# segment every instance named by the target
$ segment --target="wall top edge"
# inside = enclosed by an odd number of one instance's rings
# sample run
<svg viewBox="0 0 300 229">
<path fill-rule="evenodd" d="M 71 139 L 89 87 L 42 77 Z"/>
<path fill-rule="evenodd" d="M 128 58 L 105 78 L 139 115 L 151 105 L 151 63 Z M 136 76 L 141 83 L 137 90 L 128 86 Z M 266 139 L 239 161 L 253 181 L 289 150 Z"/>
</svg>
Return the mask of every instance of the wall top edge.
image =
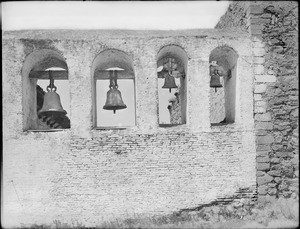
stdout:
<svg viewBox="0 0 300 229">
<path fill-rule="evenodd" d="M 30 30 L 8 31 L 2 31 L 2 40 L 23 39 L 35 39 L 39 40 L 46 39 L 73 40 L 93 40 L 101 38 L 155 38 L 180 37 L 184 36 L 185 37 L 208 38 L 236 38 L 238 39 L 249 36 L 249 34 L 239 29 L 233 28 L 235 29 L 200 29 L 178 30 Z"/>
</svg>

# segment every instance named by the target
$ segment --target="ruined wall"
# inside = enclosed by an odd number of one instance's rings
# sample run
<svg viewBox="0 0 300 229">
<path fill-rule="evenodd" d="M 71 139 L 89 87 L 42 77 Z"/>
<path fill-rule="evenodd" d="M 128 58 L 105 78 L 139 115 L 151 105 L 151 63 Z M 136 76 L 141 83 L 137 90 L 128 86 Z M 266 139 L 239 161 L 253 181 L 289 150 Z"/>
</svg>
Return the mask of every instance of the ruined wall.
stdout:
<svg viewBox="0 0 300 229">
<path fill-rule="evenodd" d="M 298 72 L 298 3 L 295 1 L 268 1 L 238 2 L 231 3 L 227 12 L 220 20 L 215 28 L 225 28 L 235 26 L 241 27 L 247 30 L 252 35 L 253 45 L 253 61 L 255 65 L 254 70 L 255 77 L 254 98 L 255 105 L 254 109 L 255 119 L 257 151 L 257 176 L 258 194 L 261 196 L 269 195 L 273 197 L 277 197 L 281 196 L 288 197 L 293 193 L 299 194 L 298 184 L 299 174 L 299 169 L 298 116 L 299 109 L 298 84 L 299 77 Z M 232 20 L 232 18 L 237 18 L 237 20 Z"/>
<path fill-rule="evenodd" d="M 3 143 L 3 218 L 2 222 L 5 226 L 18 227 L 22 222 L 26 225 L 34 223 L 43 224 L 52 223 L 55 219 L 72 224 L 77 221 L 87 226 L 96 226 L 105 220 L 130 217 L 139 214 L 149 215 L 170 213 L 182 209 L 191 208 L 213 201 L 233 198 L 236 193 L 252 196 L 256 193 L 254 120 L 252 115 L 253 101 L 252 97 L 253 79 L 251 64 L 251 41 L 243 34 L 230 31 L 198 30 L 192 31 L 167 32 L 115 31 L 25 31 L 4 33 L 3 44 Z M 71 128 L 56 132 L 23 131 L 23 122 L 29 117 L 24 117 L 23 107 L 29 105 L 24 101 L 31 98 L 32 91 L 22 92 L 27 84 L 26 76 L 21 74 L 27 55 L 39 49 L 54 50 L 62 55 L 68 67 L 70 90 L 70 116 Z M 93 99 L 92 62 L 101 51 L 116 48 L 128 54 L 134 63 L 136 90 L 136 126 L 122 130 L 118 129 L 102 130 L 93 128 Z M 167 128 L 158 127 L 157 54 L 162 47 L 170 44 L 176 44 L 183 48 L 189 56 L 186 76 L 187 120 L 186 124 Z M 241 86 L 237 89 L 236 114 L 236 122 L 230 125 L 210 127 L 209 109 L 209 54 L 221 44 L 228 45 L 238 52 L 237 82 Z"/>
<path fill-rule="evenodd" d="M 238 28 L 244 31 L 248 31 L 248 16 L 247 12 L 249 7 L 249 2 L 245 1 L 232 1 L 228 7 L 227 11 L 225 13 L 220 19 L 218 23 L 216 24 L 215 28 L 219 29 L 228 28 Z"/>
</svg>

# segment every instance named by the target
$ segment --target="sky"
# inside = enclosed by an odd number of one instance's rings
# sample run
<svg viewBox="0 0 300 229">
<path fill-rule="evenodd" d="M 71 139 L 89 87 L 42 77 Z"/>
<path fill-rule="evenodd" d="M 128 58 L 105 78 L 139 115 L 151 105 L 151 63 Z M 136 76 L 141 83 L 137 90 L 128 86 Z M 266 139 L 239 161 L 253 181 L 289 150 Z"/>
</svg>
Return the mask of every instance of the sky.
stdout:
<svg viewBox="0 0 300 229">
<path fill-rule="evenodd" d="M 42 29 L 129 29 L 166 30 L 189 29 L 213 28 L 227 9 L 229 1 L 148 1 L 144 2 L 140 1 L 13 1 L 15 2 L 1 2 L 2 31 L 13 30 Z M 97 81 L 97 87 L 101 95 L 97 101 L 97 112 L 101 117 L 109 121 L 101 121 L 101 126 L 109 126 L 115 123 L 122 126 L 134 125 L 134 119 L 130 118 L 122 119 L 117 117 L 131 117 L 134 111 L 133 93 L 127 93 L 129 87 L 133 88 L 132 85 L 121 84 L 119 89 L 122 94 L 124 102 L 128 107 L 128 109 L 117 111 L 111 120 L 112 111 L 103 110 L 102 108 L 105 103 L 105 97 L 108 89 L 104 83 L 102 87 Z M 170 118 L 167 108 L 169 99 L 174 95 L 167 90 L 160 87 L 163 85 L 163 80 L 158 81 L 159 105 L 159 119 L 160 123 L 168 123 Z M 57 88 L 57 93 L 60 94 L 62 106 L 70 114 L 69 88 L 68 83 L 59 80 L 55 82 Z M 49 82 L 40 79 L 38 83 L 45 90 Z M 99 124 L 101 119 L 97 119 Z"/>
<path fill-rule="evenodd" d="M 14 2 L 5 2 L 1 3 L 2 13 L 2 30 L 42 29 L 164 29 L 171 30 L 176 29 L 213 28 L 220 18 L 225 12 L 229 4 L 229 1 L 148 1 L 144 2 L 140 1 L 16 1 Z"/>
</svg>

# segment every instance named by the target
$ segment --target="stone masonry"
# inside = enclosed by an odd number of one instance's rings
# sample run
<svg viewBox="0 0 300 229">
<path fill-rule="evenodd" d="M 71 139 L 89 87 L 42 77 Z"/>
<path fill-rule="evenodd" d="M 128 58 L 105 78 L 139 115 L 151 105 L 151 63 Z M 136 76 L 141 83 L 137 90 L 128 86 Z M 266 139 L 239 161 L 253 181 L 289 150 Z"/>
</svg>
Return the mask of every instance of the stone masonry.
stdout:
<svg viewBox="0 0 300 229">
<path fill-rule="evenodd" d="M 256 134 L 257 168 L 257 179 L 258 193 L 259 197 L 288 197 L 293 193 L 299 194 L 299 145 L 298 140 L 299 108 L 298 85 L 299 81 L 298 62 L 298 3 L 295 1 L 264 1 L 238 2 L 233 1 L 230 5 L 225 15 L 222 16 L 215 28 L 223 28 L 238 27 L 251 35 L 253 43 L 253 59 L 255 80 L 254 89 L 254 109 Z"/>
<path fill-rule="evenodd" d="M 95 226 L 106 220 L 130 217 L 139 214 L 145 215 L 164 214 L 183 209 L 192 208 L 214 201 L 244 196 L 252 196 L 256 194 L 256 159 L 253 105 L 254 101 L 253 96 L 252 42 L 248 33 L 233 29 L 220 30 L 210 29 L 206 30 L 162 31 L 118 31 L 110 30 L 80 31 L 65 30 L 55 31 L 44 30 L 28 31 L 8 31 L 3 33 L 2 59 L 3 69 L 3 183 L 2 222 L 5 227 L 16 227 L 33 223 L 47 224 L 57 220 L 71 224 L 75 221 L 82 223 L 86 226 Z M 120 50 L 126 61 L 134 71 L 136 103 L 136 126 L 123 129 L 96 129 L 93 121 L 95 115 L 93 102 L 95 98 L 93 77 L 98 64 L 110 64 L 105 62 L 117 60 L 112 56 L 107 56 L 103 63 L 97 57 L 106 50 Z M 70 89 L 70 128 L 48 132 L 36 130 L 37 117 L 36 110 L 36 79 L 30 79 L 29 75 L 32 70 L 43 71 L 50 67 L 60 67 L 67 70 Z M 160 128 L 158 121 L 157 61 L 159 51 L 165 47 L 169 47 L 164 54 L 178 50 L 178 57 L 186 56 L 185 68 L 186 74 L 186 124 Z M 219 126 L 210 126 L 209 71 L 209 56 L 217 47 L 225 47 L 238 55 L 235 72 L 236 88 L 232 88 L 235 95 L 235 120 L 231 124 Z M 265 147 L 272 147 L 265 142 L 274 142 L 270 133 L 263 138 Z M 119 59 L 115 64 L 123 67 L 123 61 Z"/>
</svg>

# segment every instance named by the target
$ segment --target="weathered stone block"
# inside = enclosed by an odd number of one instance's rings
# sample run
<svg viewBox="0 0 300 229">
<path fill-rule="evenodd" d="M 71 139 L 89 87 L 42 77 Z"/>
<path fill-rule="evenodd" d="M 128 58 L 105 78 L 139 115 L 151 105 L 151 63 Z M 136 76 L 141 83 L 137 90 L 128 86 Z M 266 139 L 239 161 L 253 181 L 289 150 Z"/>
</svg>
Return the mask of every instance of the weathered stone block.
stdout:
<svg viewBox="0 0 300 229">
<path fill-rule="evenodd" d="M 271 18 L 272 15 L 269 13 L 265 13 L 263 14 L 259 17 L 264 18 L 268 19 Z"/>
<path fill-rule="evenodd" d="M 257 157 L 256 160 L 258 163 L 270 162 L 270 158 L 267 156 L 263 157 Z"/>
<path fill-rule="evenodd" d="M 261 94 L 254 94 L 254 100 L 257 101 L 261 101 L 262 99 L 262 98 Z"/>
<path fill-rule="evenodd" d="M 270 162 L 275 164 L 280 162 L 280 159 L 278 158 L 273 158 L 270 160 L 272 161 Z"/>
<path fill-rule="evenodd" d="M 256 65 L 254 68 L 254 74 L 260 74 L 258 75 L 263 74 L 264 74 L 264 66 L 262 65 Z"/>
<path fill-rule="evenodd" d="M 264 12 L 264 8 L 260 5 L 255 5 L 251 4 L 249 7 L 250 14 L 257 15 L 263 14 Z"/>
<path fill-rule="evenodd" d="M 269 151 L 257 151 L 257 156 L 260 157 L 268 157 Z"/>
<path fill-rule="evenodd" d="M 257 121 L 264 122 L 271 121 L 271 113 L 267 112 L 269 113 L 257 114 L 255 116 L 255 120 Z"/>
<path fill-rule="evenodd" d="M 263 176 L 257 178 L 257 184 L 260 185 L 266 184 L 272 181 L 273 179 L 273 177 L 267 174 Z"/>
<path fill-rule="evenodd" d="M 290 115 L 295 117 L 299 117 L 299 110 L 297 109 L 295 109 L 291 111 Z M 299 97 L 298 98 L 299 100 Z"/>
<path fill-rule="evenodd" d="M 274 144 L 274 146 L 273 144 L 271 148 L 275 151 L 280 150 L 278 149 L 283 149 L 283 146 L 280 144 Z"/>
<path fill-rule="evenodd" d="M 256 103 L 255 101 L 255 106 L 260 107 L 267 108 L 267 103 L 264 101 L 257 101 Z"/>
<path fill-rule="evenodd" d="M 260 171 L 264 171 L 270 169 L 270 163 L 257 163 L 257 170 Z"/>
<path fill-rule="evenodd" d="M 268 134 L 267 130 L 263 130 L 261 129 L 257 130 L 256 128 L 255 132 L 256 136 L 268 135 L 266 134 Z"/>
<path fill-rule="evenodd" d="M 287 157 L 289 156 L 288 152 L 276 152 L 276 157 L 282 158 Z"/>
<path fill-rule="evenodd" d="M 266 84 L 257 84 L 256 86 L 255 84 L 254 93 L 259 93 L 257 94 L 264 93 L 265 92 L 267 87 Z"/>
<path fill-rule="evenodd" d="M 255 105 L 255 108 L 258 108 L 259 107 L 265 110 L 266 110 L 267 106 L 267 103 L 264 101 L 256 101 L 254 105 Z"/>
<path fill-rule="evenodd" d="M 282 179 L 281 177 L 275 177 L 274 179 L 276 183 L 280 183 Z"/>
<path fill-rule="evenodd" d="M 280 176 L 280 174 L 281 176 L 280 171 L 276 170 L 270 170 L 272 171 L 268 171 L 267 173 L 272 176 Z"/>
<path fill-rule="evenodd" d="M 265 47 L 265 43 L 263 42 L 254 41 L 252 44 L 253 44 L 253 48 L 264 48 Z"/>
<path fill-rule="evenodd" d="M 274 75 L 256 75 L 255 78 L 256 82 L 276 82 L 276 76 Z"/>
<path fill-rule="evenodd" d="M 253 48 L 253 52 L 254 56 L 259 57 L 263 57 L 265 55 L 265 51 L 264 48 Z"/>
<path fill-rule="evenodd" d="M 258 187 L 258 194 L 263 195 L 267 194 L 268 186 L 266 185 L 262 185 Z"/>
<path fill-rule="evenodd" d="M 257 143 L 260 144 L 269 144 L 274 142 L 274 137 L 271 135 L 267 135 L 265 136 L 261 136 L 257 137 Z"/>
<path fill-rule="evenodd" d="M 272 183 L 268 183 L 268 187 L 271 188 L 277 187 L 275 186 L 278 184 L 274 183 L 270 182 Z"/>
<path fill-rule="evenodd" d="M 277 191 L 277 189 L 275 188 L 271 188 L 268 190 L 268 194 L 272 195 L 276 195 Z"/>
<path fill-rule="evenodd" d="M 257 144 L 256 150 L 259 151 L 266 151 L 270 152 L 271 150 L 271 146 L 266 144 Z"/>
<path fill-rule="evenodd" d="M 272 130 L 273 128 L 273 124 L 270 122 L 256 122 L 255 124 L 255 128 L 258 129 L 268 130 Z"/>
<path fill-rule="evenodd" d="M 280 133 L 276 133 L 275 135 L 274 133 L 275 142 L 277 143 L 281 143 L 283 139 L 283 135 Z"/>
<path fill-rule="evenodd" d="M 267 202 L 273 203 L 276 199 L 276 198 L 275 196 L 265 195 L 259 195 L 257 201 L 258 199 L 258 202 L 266 203 Z"/>
<path fill-rule="evenodd" d="M 253 59 L 253 63 L 256 64 L 264 64 L 265 62 L 265 58 L 263 57 L 254 57 Z"/>
<path fill-rule="evenodd" d="M 266 108 L 262 107 L 255 107 L 254 112 L 255 113 L 265 113 L 266 112 Z"/>
<path fill-rule="evenodd" d="M 267 173 L 263 171 L 257 171 L 256 176 L 257 174 L 257 178 L 259 176 L 263 176 Z"/>
</svg>

